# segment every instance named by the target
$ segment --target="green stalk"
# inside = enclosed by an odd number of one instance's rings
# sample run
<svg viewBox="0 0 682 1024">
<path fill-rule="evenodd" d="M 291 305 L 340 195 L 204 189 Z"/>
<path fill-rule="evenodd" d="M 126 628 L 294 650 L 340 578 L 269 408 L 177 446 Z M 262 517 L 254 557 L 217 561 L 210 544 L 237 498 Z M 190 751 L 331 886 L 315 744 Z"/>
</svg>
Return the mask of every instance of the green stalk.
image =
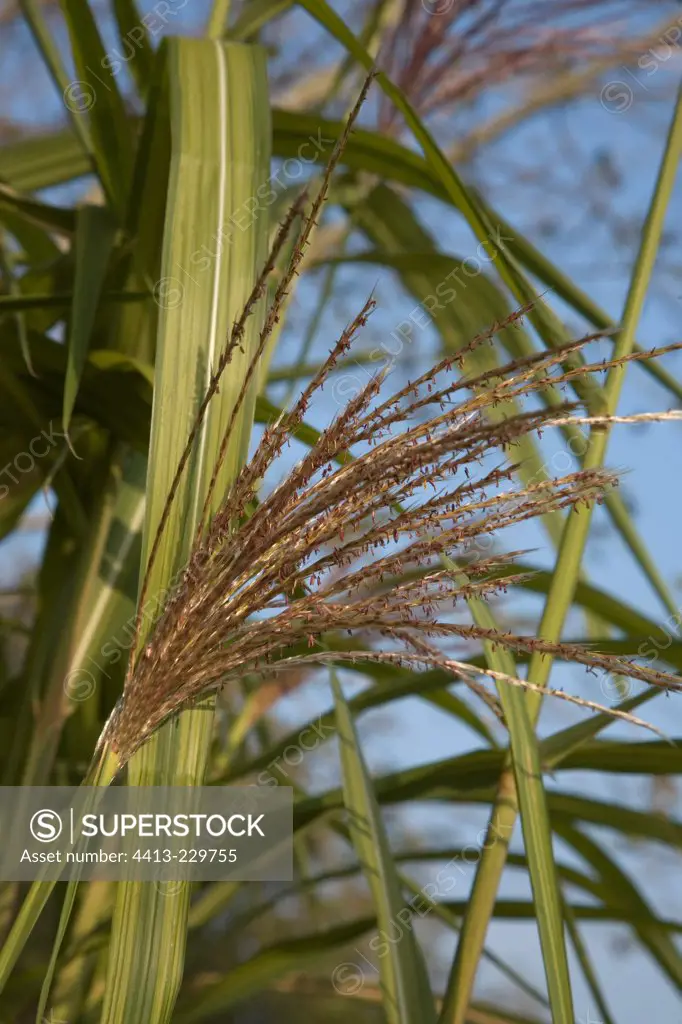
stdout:
<svg viewBox="0 0 682 1024">
<path fill-rule="evenodd" d="M 167 53 L 172 148 L 161 274 L 162 287 L 157 288 L 160 313 L 147 487 L 147 502 L 142 561 L 143 577 L 177 464 L 233 323 L 241 312 L 267 259 L 269 208 L 255 199 L 268 179 L 270 126 L 264 53 L 258 48 L 203 40 L 172 39 Z M 164 1024 L 171 1019 L 183 972 L 190 888 L 186 883 L 170 896 L 155 885 L 130 880 L 118 884 L 102 1017 L 105 1024 Z M 149 575 L 147 597 L 152 600 L 187 562 L 220 446 L 259 335 L 261 304 L 247 325 L 242 352 L 233 359 L 199 429 Z M 158 731 L 128 764 L 129 779 L 132 785 L 202 785 L 207 764 L 214 721 L 212 698 Z M 255 386 L 248 388 L 210 507 L 212 512 L 245 459 L 253 417 Z"/>
<path fill-rule="evenodd" d="M 475 974 L 507 857 L 508 843 L 515 826 L 519 808 L 511 757 L 508 753 L 504 770 L 501 776 L 489 825 L 485 851 L 477 871 L 459 944 L 447 986 L 440 1024 L 463 1024 L 471 996 Z M 666 213 L 682 152 L 682 87 L 679 92 L 657 180 L 644 227 L 622 318 L 623 327 L 616 340 L 614 355 L 618 359 L 631 353 L 660 242 Z M 574 595 L 591 520 L 591 509 L 581 509 L 567 517 L 551 582 L 538 633 L 540 637 L 555 642 L 560 639 L 564 621 Z M 591 431 L 583 468 L 593 469 L 603 465 L 610 431 L 604 428 Z M 604 389 L 607 414 L 615 414 L 623 385 L 626 365 L 610 369 Z M 529 665 L 528 680 L 545 687 L 550 677 L 552 658 L 534 654 Z M 536 725 L 541 706 L 541 696 L 528 692 L 526 698 L 531 724 Z"/>
</svg>

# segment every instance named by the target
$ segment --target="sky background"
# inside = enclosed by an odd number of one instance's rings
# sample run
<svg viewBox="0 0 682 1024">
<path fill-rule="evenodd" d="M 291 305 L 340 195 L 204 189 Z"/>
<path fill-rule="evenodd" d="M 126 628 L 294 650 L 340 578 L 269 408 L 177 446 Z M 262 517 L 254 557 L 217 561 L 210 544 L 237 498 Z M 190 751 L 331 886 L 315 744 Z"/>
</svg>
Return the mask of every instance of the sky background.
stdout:
<svg viewBox="0 0 682 1024">
<path fill-rule="evenodd" d="M 633 259 L 633 242 L 645 215 L 672 109 L 674 88 L 682 72 L 682 51 L 659 52 L 654 73 L 621 68 L 605 74 L 600 86 L 617 85 L 607 96 L 626 96 L 627 108 L 618 113 L 619 101 L 602 103 L 598 89 L 585 99 L 537 117 L 488 148 L 471 163 L 466 172 L 508 220 L 525 233 L 616 320 L 621 316 Z M 607 465 L 626 472 L 621 490 L 635 512 L 638 529 L 675 595 L 681 595 L 682 570 L 679 525 L 682 490 L 680 424 L 665 424 L 648 428 L 616 427 L 609 444 Z M 592 925 L 582 930 L 618 1024 L 673 1024 L 681 1018 L 680 1000 L 648 956 L 630 943 L 626 928 Z M 393 712 L 372 711 L 361 716 L 360 731 L 372 769 L 380 773 L 477 749 L 478 738 L 420 700 L 404 700 Z M 317 335 L 315 353 L 326 351 L 351 312 L 358 310 L 374 285 L 379 307 L 358 347 L 373 348 L 416 306 L 386 269 L 365 268 L 340 272 L 334 300 Z M 682 181 L 678 181 L 669 209 L 669 232 L 637 338 L 644 347 L 682 340 L 682 254 L 678 232 L 682 202 Z M 26 33 L 21 29 L 2 48 L 1 81 L 8 119 L 37 127 L 63 118 L 63 109 L 46 76 L 42 82 Z M 621 542 L 610 534 L 603 510 L 597 510 L 585 565 L 590 581 L 661 622 L 668 616 Z M 611 833 L 594 830 L 663 917 L 682 918 L 681 861 L 654 844 L 624 844 Z M 678 785 L 655 792 L 644 778 L 561 772 L 548 786 L 647 809 L 663 798 L 665 810 L 679 819 L 682 807 Z M 542 962 L 532 924 L 495 923 L 488 944 L 543 989 Z M 443 844 L 470 844 L 486 821 L 485 811 L 454 807 L 451 814 L 434 816 L 432 807 L 410 817 L 409 827 Z M 445 252 L 465 257 L 477 247 L 464 225 L 435 200 L 422 197 L 415 207 Z M 669 396 L 638 366 L 629 368 L 619 411 L 625 413 L 669 409 Z M 329 693 L 317 678 L 280 703 L 281 718 L 291 727 L 330 707 Z M 42 539 L 34 532 L 0 545 L 0 572 L 4 586 L 32 563 Z M 313 288 L 304 286 L 297 297 L 290 330 L 285 330 L 275 365 L 292 362 L 299 347 L 296 327 L 310 313 Z M 538 565 L 551 565 L 550 543 L 538 527 L 531 525 L 505 536 L 505 547 L 535 548 L 529 560 Z M 646 717 L 669 735 L 680 735 L 681 699 L 661 697 L 646 706 Z M 310 755 L 305 767 L 314 789 L 323 789 L 338 777 L 333 744 Z M 595 680 L 576 669 L 557 668 L 551 681 L 596 700 L 613 700 L 613 692 L 595 692 Z M 540 732 L 551 733 L 582 716 L 561 702 L 548 701 L 542 716 Z M 500 974 L 484 962 L 479 973 L 478 994 L 489 998 L 510 992 Z M 416 367 L 437 355 L 438 334 L 427 328 L 407 355 Z M 576 969 L 576 1010 L 581 1024 L 596 1024 L 600 1017 Z M 506 598 L 500 607 L 511 617 L 537 617 L 541 607 L 535 598 Z M 508 872 L 501 893 L 508 897 L 529 895 L 520 873 Z M 207 6 L 191 1 L 181 15 L 185 27 L 201 23 Z M 648 738 L 631 727 L 616 722 L 607 732 L 609 738 Z M 654 4 L 641 17 L 657 24 L 676 5 Z M 579 335 L 583 325 L 552 296 L 546 297 Z M 11 86 L 25 76 L 30 52 L 31 101 Z M 309 420 L 321 425 L 330 411 L 327 401 L 312 408 Z M 548 435 L 542 445 L 548 457 L 561 449 L 560 439 Z M 682 354 L 666 359 L 667 368 L 680 375 Z M 64 202 L 78 191 L 71 186 L 51 193 Z M 311 36 L 292 33 L 292 45 L 310 46 Z M 439 948 L 446 965 L 452 950 L 444 938 Z M 396 382 L 411 369 L 405 363 L 395 370 Z M 571 620 L 572 635 L 579 635 L 581 624 L 577 617 Z M 454 898 L 464 898 L 467 884 L 463 878 Z M 502 99 L 494 95 L 489 102 L 493 113 Z M 570 863 L 574 858 L 560 846 L 560 857 Z"/>
</svg>

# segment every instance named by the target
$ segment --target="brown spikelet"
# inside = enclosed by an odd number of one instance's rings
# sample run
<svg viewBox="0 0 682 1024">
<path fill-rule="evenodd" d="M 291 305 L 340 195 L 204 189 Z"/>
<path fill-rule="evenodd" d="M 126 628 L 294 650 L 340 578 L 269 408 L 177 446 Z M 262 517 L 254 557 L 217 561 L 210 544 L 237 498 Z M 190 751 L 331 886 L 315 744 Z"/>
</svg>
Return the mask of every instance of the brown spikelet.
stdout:
<svg viewBox="0 0 682 1024">
<path fill-rule="evenodd" d="M 331 174 L 371 81 L 370 75 L 301 228 L 293 255 L 277 290 L 221 446 L 188 565 L 167 600 L 142 652 L 137 651 L 149 574 L 197 430 L 296 218 L 302 214 L 302 196 L 281 227 L 272 253 L 226 345 L 201 406 L 170 489 L 152 548 L 137 613 L 136 636 L 123 694 L 102 733 L 98 749 L 111 748 L 122 765 L 170 717 L 202 697 L 248 675 L 270 677 L 336 661 L 373 661 L 441 669 L 462 680 L 499 715 L 499 703 L 479 682 L 481 675 L 501 684 L 534 687 L 523 680 L 471 666 L 453 654 L 452 645 L 491 642 L 517 652 L 535 651 L 671 689 L 682 689 L 682 680 L 578 645 L 552 643 L 499 630 L 484 629 L 466 622 L 466 600 L 491 597 L 522 578 L 498 572 L 514 555 L 485 556 L 492 538 L 514 525 L 551 512 L 596 502 L 618 481 L 608 470 L 580 471 L 521 487 L 507 453 L 525 436 L 571 422 L 602 430 L 611 423 L 670 418 L 674 413 L 627 417 L 585 416 L 579 401 L 524 411 L 504 420 L 489 415 L 502 401 L 521 403 L 547 389 L 591 382 L 593 375 L 623 361 L 605 360 L 592 365 L 576 359 L 588 343 L 603 335 L 592 335 L 548 352 L 542 351 L 473 377 L 463 375 L 464 357 L 522 318 L 530 307 L 520 309 L 392 394 L 384 396 L 386 371 L 369 378 L 364 388 L 333 416 L 304 456 L 267 495 L 259 494 L 262 479 L 303 426 L 306 412 L 372 313 L 375 303 L 371 296 L 343 332 L 292 408 L 267 425 L 256 449 L 209 520 L 211 500 L 233 424 L 324 202 Z M 556 691 L 544 691 L 593 709 L 600 706 Z M 344 633 L 355 639 L 336 652 L 332 641 Z M 681 347 L 674 346 L 629 358 L 636 361 Z"/>
<path fill-rule="evenodd" d="M 230 489 L 208 529 L 196 541 L 186 573 L 166 605 L 103 736 L 123 764 L 167 718 L 204 695 L 248 674 L 267 675 L 339 660 L 375 660 L 442 668 L 464 680 L 497 710 L 496 702 L 476 681 L 478 671 L 443 649 L 453 643 L 492 641 L 513 651 L 535 651 L 675 689 L 682 687 L 675 678 L 575 645 L 557 644 L 459 622 L 469 596 L 487 598 L 520 579 L 496 577 L 495 570 L 510 556 L 480 557 L 490 538 L 511 526 L 550 512 L 600 500 L 617 479 L 608 471 L 579 471 L 522 488 L 503 454 L 524 436 L 570 420 L 601 426 L 608 418 L 576 415 L 577 404 L 567 402 L 550 410 L 530 410 L 496 423 L 487 413 L 501 401 L 521 399 L 612 364 L 606 362 L 563 371 L 567 353 L 579 351 L 592 337 L 550 353 L 542 353 L 476 377 L 462 378 L 457 359 L 447 359 L 381 402 L 383 374 L 379 374 L 330 421 L 313 446 L 247 517 L 261 479 L 301 424 L 313 394 L 320 389 L 374 307 L 370 299 L 334 345 L 329 356 L 293 408 L 265 429 L 259 446 Z M 364 638 L 357 651 L 330 652 L 328 638 L 344 632 Z M 466 579 L 443 566 L 443 554 L 461 564 L 466 553 Z M 483 672 L 504 683 L 526 685 L 523 681 Z M 566 699 L 592 708 L 599 705 L 561 694 Z"/>
</svg>

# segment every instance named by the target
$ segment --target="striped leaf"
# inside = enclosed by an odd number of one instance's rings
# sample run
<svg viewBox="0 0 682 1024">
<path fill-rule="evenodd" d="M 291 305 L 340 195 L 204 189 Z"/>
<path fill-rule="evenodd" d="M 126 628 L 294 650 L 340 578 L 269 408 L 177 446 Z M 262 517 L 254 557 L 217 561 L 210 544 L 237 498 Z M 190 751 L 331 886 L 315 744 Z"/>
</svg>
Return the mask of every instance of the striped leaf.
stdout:
<svg viewBox="0 0 682 1024">
<path fill-rule="evenodd" d="M 414 911 L 403 897 L 400 883 L 393 864 L 393 857 L 353 721 L 336 675 L 333 671 L 331 677 L 335 704 L 343 782 L 344 804 L 348 813 L 350 834 L 370 889 L 377 916 L 379 945 L 372 947 L 381 951 L 378 955 L 384 1010 L 390 1024 L 409 1024 L 418 1020 L 427 1024 L 435 1021 L 434 1004 L 422 955 L 413 932 Z M 397 931 L 400 940 L 393 939 Z"/>
<path fill-rule="evenodd" d="M 204 393 L 224 347 L 231 324 L 240 313 L 267 256 L 268 217 L 261 212 L 248 232 L 234 224 L 268 176 L 270 127 L 264 59 L 260 50 L 239 45 L 189 40 L 171 40 L 168 47 L 168 79 L 172 143 L 161 274 L 155 290 L 160 309 L 142 563 L 146 565 L 173 476 Z M 121 883 L 114 913 L 104 1010 L 108 1024 L 156 1024 L 170 1020 L 182 975 L 189 894 L 188 885 L 170 898 L 149 883 Z M 188 558 L 222 438 L 238 396 L 259 326 L 258 314 L 250 321 L 242 356 L 234 359 L 199 431 L 149 578 L 148 600 L 161 593 Z M 211 701 L 163 728 L 128 765 L 131 784 L 200 784 L 203 779 L 212 731 Z M 244 403 L 214 497 L 216 502 L 244 459 L 252 423 L 255 394 L 251 392 Z"/>
</svg>

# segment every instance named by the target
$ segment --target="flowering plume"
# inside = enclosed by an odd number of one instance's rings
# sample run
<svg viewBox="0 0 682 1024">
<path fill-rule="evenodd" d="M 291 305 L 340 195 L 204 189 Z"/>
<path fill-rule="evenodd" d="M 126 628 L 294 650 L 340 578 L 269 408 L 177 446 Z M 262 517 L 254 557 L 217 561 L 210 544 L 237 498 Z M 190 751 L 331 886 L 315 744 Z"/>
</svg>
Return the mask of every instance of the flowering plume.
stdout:
<svg viewBox="0 0 682 1024">
<path fill-rule="evenodd" d="M 301 426 L 313 395 L 322 388 L 375 305 L 370 299 L 344 332 L 293 408 L 266 428 L 257 449 L 228 492 L 217 514 L 197 539 L 189 565 L 127 681 L 124 696 L 107 726 L 106 739 L 123 763 L 170 716 L 197 699 L 251 673 L 267 673 L 339 660 L 376 660 L 443 668 L 479 689 L 476 679 L 482 672 L 447 654 L 442 647 L 454 641 L 491 640 L 514 651 L 535 650 L 667 687 L 680 686 L 673 678 L 575 645 L 555 644 L 452 620 L 469 597 L 486 598 L 519 580 L 514 576 L 497 577 L 494 570 L 511 556 L 476 558 L 477 544 L 508 527 L 549 512 L 599 500 L 617 481 L 610 471 L 582 471 L 524 487 L 514 484 L 516 466 L 504 456 L 523 436 L 569 421 L 602 423 L 604 418 L 580 417 L 573 402 L 495 422 L 487 415 L 498 403 L 521 399 L 613 365 L 607 361 L 563 371 L 560 365 L 592 339 L 588 337 L 549 354 L 540 353 L 469 379 L 460 374 L 463 356 L 523 315 L 518 312 L 383 401 L 384 372 L 378 373 L 333 419 L 307 453 L 265 498 L 258 494 L 260 481 Z M 355 649 L 334 653 L 326 641 L 344 632 L 365 638 Z M 504 683 L 522 682 L 488 672 Z"/>
<path fill-rule="evenodd" d="M 265 497 L 259 492 L 266 473 L 301 430 L 313 396 L 322 389 L 376 305 L 371 298 L 342 334 L 293 407 L 265 429 L 260 443 L 209 520 L 208 509 L 237 416 L 326 197 L 329 180 L 371 82 L 370 75 L 333 154 L 320 189 L 303 224 L 288 267 L 280 281 L 222 442 L 189 562 L 143 649 L 130 661 L 123 694 L 103 730 L 98 750 L 110 749 L 121 766 L 171 716 L 201 698 L 247 676 L 303 669 L 335 660 L 394 662 L 420 667 L 439 667 L 464 681 L 500 714 L 496 700 L 479 682 L 481 673 L 502 685 L 534 686 L 530 682 L 475 667 L 453 656 L 452 645 L 491 642 L 515 651 L 536 651 L 665 687 L 682 688 L 677 678 L 575 645 L 555 644 L 458 620 L 467 600 L 489 598 L 521 578 L 495 572 L 513 556 L 480 557 L 490 538 L 519 522 L 599 500 L 618 480 L 605 470 L 581 471 L 522 487 L 508 454 L 523 437 L 570 421 L 594 426 L 667 416 L 597 417 L 579 415 L 579 402 L 520 412 L 503 420 L 489 414 L 501 403 L 517 402 L 616 365 L 615 361 L 588 365 L 576 358 L 594 335 L 548 353 L 540 352 L 470 378 L 462 374 L 465 357 L 526 314 L 523 308 L 391 395 L 384 398 L 386 371 L 379 372 L 336 415 L 293 469 Z M 137 628 L 138 635 L 149 573 L 196 433 L 294 222 L 302 210 L 303 196 L 283 223 L 266 266 L 234 328 L 202 402 L 163 509 L 140 594 Z M 600 705 L 556 691 L 545 691 L 595 709 Z M 609 713 L 638 721 L 613 708 Z"/>
</svg>

